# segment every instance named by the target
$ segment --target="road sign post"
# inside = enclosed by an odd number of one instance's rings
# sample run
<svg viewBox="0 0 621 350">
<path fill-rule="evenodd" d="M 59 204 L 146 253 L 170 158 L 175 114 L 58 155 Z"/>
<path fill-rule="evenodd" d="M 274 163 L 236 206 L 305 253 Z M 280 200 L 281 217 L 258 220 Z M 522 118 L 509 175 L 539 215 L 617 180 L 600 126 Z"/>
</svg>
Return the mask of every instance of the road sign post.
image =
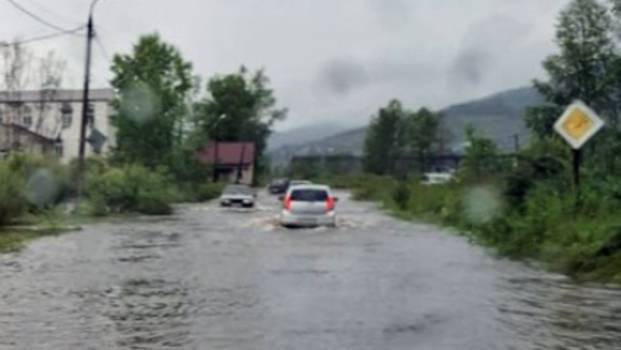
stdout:
<svg viewBox="0 0 621 350">
<path fill-rule="evenodd" d="M 580 183 L 580 169 L 582 158 L 581 148 L 594 136 L 599 132 L 604 125 L 603 121 L 597 114 L 581 101 L 576 101 L 568 107 L 564 113 L 557 121 L 554 128 L 559 135 L 565 139 L 572 148 L 573 162 L 573 179 L 576 192 L 579 193 Z"/>
<path fill-rule="evenodd" d="M 575 188 L 578 190 L 580 187 L 581 178 L 580 177 L 580 172 L 582 153 L 580 149 L 572 149 L 573 163 L 572 161 L 573 167 L 573 179 Z"/>
</svg>

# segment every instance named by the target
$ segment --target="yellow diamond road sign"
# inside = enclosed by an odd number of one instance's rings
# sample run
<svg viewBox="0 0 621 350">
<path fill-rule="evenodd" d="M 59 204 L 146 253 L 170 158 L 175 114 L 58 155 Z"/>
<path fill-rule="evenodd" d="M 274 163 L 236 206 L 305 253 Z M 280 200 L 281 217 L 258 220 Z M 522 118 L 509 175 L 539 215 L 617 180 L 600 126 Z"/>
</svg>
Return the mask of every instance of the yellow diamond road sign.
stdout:
<svg viewBox="0 0 621 350">
<path fill-rule="evenodd" d="M 554 127 L 557 132 L 575 149 L 579 149 L 601 129 L 604 125 L 604 123 L 598 115 L 582 102 L 578 101 L 568 107 L 564 114 L 559 118 Z"/>
</svg>

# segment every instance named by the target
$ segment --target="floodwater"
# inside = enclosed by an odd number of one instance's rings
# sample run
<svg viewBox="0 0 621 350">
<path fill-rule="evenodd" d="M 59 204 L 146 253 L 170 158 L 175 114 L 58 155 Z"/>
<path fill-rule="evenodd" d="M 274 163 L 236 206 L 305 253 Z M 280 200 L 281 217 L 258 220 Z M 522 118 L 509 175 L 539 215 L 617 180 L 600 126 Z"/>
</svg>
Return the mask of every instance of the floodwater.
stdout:
<svg viewBox="0 0 621 350">
<path fill-rule="evenodd" d="M 23 252 L 0 256 L 0 349 L 357 349 L 613 349 L 621 347 L 621 290 L 599 286 L 576 285 L 564 277 L 531 269 L 522 264 L 498 259 L 460 237 L 431 226 L 401 222 L 382 214 L 370 204 L 353 202 L 345 198 L 339 203 L 339 228 L 285 231 L 276 225 L 277 200 L 262 194 L 257 211 L 223 210 L 212 204 L 183 206 L 170 218 L 142 218 L 89 225 L 81 232 L 36 240 Z"/>
</svg>

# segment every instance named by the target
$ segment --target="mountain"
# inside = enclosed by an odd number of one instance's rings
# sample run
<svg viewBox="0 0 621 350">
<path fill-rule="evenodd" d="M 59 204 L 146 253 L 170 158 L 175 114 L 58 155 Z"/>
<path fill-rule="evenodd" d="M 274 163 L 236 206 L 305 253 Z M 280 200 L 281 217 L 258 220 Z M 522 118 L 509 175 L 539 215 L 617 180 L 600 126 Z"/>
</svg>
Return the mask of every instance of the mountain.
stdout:
<svg viewBox="0 0 621 350">
<path fill-rule="evenodd" d="M 469 124 L 485 136 L 494 140 L 503 151 L 510 151 L 515 148 L 516 138 L 522 145 L 529 141 L 530 134 L 523 120 L 524 113 L 527 108 L 542 103 L 543 99 L 535 89 L 530 87 L 525 87 L 505 91 L 483 98 L 450 106 L 440 111 L 443 115 L 443 122 L 451 134 L 451 145 L 454 151 L 458 152 L 462 151 L 465 140 L 464 130 Z M 346 131 L 295 145 L 276 148 L 272 148 L 271 153 L 273 162 L 280 165 L 286 164 L 293 155 L 343 154 L 362 155 L 366 127 Z"/>
<path fill-rule="evenodd" d="M 452 134 L 454 148 L 459 149 L 465 140 L 464 130 L 470 124 L 485 136 L 494 140 L 500 148 L 506 151 L 515 149 L 516 135 L 520 144 L 526 143 L 530 138 L 530 134 L 524 122 L 524 113 L 527 108 L 543 103 L 543 99 L 535 89 L 530 87 L 525 87 L 502 92 L 480 99 L 447 107 L 440 112 L 444 115 L 444 122 Z"/>
<path fill-rule="evenodd" d="M 331 136 L 347 130 L 347 128 L 341 125 L 333 123 L 322 123 L 319 124 L 293 129 L 281 132 L 276 132 L 271 135 L 268 141 L 268 151 L 272 151 L 284 147 L 289 147 L 296 146 L 318 140 Z"/>
</svg>

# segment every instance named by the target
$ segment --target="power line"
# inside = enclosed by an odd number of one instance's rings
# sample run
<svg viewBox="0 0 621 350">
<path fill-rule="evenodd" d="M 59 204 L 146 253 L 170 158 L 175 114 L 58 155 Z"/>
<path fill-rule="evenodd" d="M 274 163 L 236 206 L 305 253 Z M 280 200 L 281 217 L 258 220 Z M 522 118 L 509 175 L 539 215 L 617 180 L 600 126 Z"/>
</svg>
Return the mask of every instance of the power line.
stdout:
<svg viewBox="0 0 621 350">
<path fill-rule="evenodd" d="M 98 34 L 97 34 L 94 36 L 96 43 L 100 49 L 103 56 L 106 61 L 108 61 L 108 63 L 111 63 L 112 61 L 108 51 L 103 44 L 103 43 Z"/>
<path fill-rule="evenodd" d="M 67 32 L 67 29 L 56 25 L 46 20 L 34 13 L 24 7 L 15 1 L 13 0 L 6 0 L 17 9 L 42 24 L 53 29 L 63 32 Z"/>
<path fill-rule="evenodd" d="M 32 43 L 51 39 L 66 35 L 75 34 L 85 28 L 85 26 L 81 26 L 70 30 L 64 30 L 59 32 L 42 35 L 20 40 L 15 41 L 11 42 L 0 42 L 0 47 L 5 47 L 11 45 L 28 44 Z"/>
<path fill-rule="evenodd" d="M 51 10 L 49 7 L 45 6 L 37 1 L 33 0 L 27 0 L 31 5 L 44 12 L 66 23 L 72 22 L 71 26 L 72 26 L 79 22 L 77 22 L 73 20 L 69 20 L 69 17 L 62 15 L 58 12 Z"/>
</svg>

